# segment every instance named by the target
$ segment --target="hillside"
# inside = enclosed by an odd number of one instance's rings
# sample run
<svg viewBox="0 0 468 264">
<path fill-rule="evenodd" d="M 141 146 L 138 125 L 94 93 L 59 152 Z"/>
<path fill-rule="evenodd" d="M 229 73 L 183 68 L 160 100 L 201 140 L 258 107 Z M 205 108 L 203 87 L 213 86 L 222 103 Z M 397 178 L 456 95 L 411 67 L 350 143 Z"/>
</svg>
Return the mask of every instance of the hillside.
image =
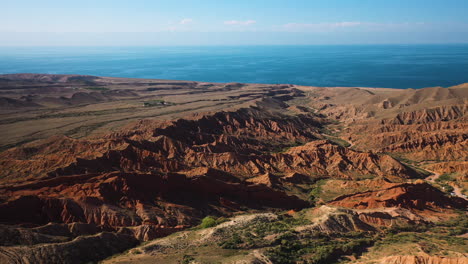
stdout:
<svg viewBox="0 0 468 264">
<path fill-rule="evenodd" d="M 187 81 L 152 80 L 70 75 L 15 74 L 0 76 L 0 147 L 0 263 L 83 263 L 101 261 L 105 263 L 439 263 L 468 263 L 467 238 L 468 176 L 468 85 L 403 90 L 383 88 L 309 87 L 286 84 L 207 83 Z"/>
</svg>

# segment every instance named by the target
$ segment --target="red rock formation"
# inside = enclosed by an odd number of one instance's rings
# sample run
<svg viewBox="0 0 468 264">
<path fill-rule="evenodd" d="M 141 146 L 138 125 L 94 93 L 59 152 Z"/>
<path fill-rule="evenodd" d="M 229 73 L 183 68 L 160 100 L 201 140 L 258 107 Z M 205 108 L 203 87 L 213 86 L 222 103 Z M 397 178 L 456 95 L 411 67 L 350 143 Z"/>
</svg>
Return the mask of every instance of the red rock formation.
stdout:
<svg viewBox="0 0 468 264">
<path fill-rule="evenodd" d="M 89 223 L 105 227 L 133 226 L 149 223 L 166 226 L 193 225 L 197 223 L 201 217 L 209 213 L 228 213 L 233 209 L 224 207 L 220 202 L 220 198 L 251 208 L 273 207 L 278 208 L 301 208 L 307 206 L 307 203 L 293 196 L 288 196 L 282 192 L 273 190 L 263 185 L 250 185 L 242 183 L 230 182 L 209 175 L 187 177 L 181 174 L 170 173 L 165 175 L 126 173 L 110 173 L 106 174 L 94 174 L 60 177 L 19 186 L 7 187 L 2 190 L 2 197 L 12 197 L 7 201 L 0 205 L 0 222 L 43 224 L 50 222 L 61 222 L 65 223 L 80 222 Z"/>
<path fill-rule="evenodd" d="M 24 177 L 25 173 L 54 177 L 58 176 L 108 172 L 118 170 L 128 172 L 138 171 L 151 173 L 156 172 L 162 173 L 186 171 L 198 167 L 215 168 L 244 178 L 267 173 L 301 173 L 307 175 L 320 175 L 350 178 L 357 175 L 375 175 L 399 177 L 419 177 L 419 173 L 388 156 L 364 152 L 359 152 L 335 145 L 328 141 L 315 141 L 322 121 L 313 115 L 284 116 L 279 113 L 272 114 L 252 108 L 240 110 L 236 112 L 222 112 L 190 120 L 182 119 L 172 122 L 164 122 L 150 125 L 152 132 L 132 131 L 111 136 L 106 140 L 73 140 L 65 138 L 59 140 L 13 149 L 0 155 L 0 160 L 8 178 Z M 27 160 L 21 160 L 25 152 L 29 153 L 29 159 L 33 159 L 32 164 Z M 290 147 L 298 144 L 304 144 L 298 147 Z"/>
<path fill-rule="evenodd" d="M 453 208 L 466 209 L 468 206 L 468 201 L 455 197 L 449 197 L 437 189 L 426 183 L 414 184 L 404 183 L 406 184 L 397 184 L 391 187 L 386 188 L 374 191 L 370 191 L 341 196 L 330 202 L 331 205 L 360 209 L 370 209 L 392 207 L 398 207 L 410 209 L 424 210 L 427 209 L 455 209 Z"/>
</svg>

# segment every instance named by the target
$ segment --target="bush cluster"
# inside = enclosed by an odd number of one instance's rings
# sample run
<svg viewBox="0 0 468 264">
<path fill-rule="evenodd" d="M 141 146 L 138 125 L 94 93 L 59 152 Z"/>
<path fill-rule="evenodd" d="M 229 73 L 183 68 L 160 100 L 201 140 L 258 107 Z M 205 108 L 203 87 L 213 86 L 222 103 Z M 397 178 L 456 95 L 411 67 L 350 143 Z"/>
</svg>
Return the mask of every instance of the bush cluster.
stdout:
<svg viewBox="0 0 468 264">
<path fill-rule="evenodd" d="M 213 227 L 217 225 L 226 221 L 227 219 L 223 217 L 216 218 L 212 216 L 206 216 L 206 217 L 202 219 L 201 224 L 198 226 L 201 228 L 206 228 Z"/>
</svg>

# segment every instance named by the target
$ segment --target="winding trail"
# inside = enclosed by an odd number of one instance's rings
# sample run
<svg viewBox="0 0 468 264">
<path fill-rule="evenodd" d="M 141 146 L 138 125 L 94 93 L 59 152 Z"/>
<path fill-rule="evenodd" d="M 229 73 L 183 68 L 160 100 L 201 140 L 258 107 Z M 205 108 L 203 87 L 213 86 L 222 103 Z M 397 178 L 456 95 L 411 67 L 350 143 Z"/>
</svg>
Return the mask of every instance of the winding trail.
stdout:
<svg viewBox="0 0 468 264">
<path fill-rule="evenodd" d="M 435 183 L 435 181 L 442 175 L 436 172 L 425 169 L 427 171 L 433 174 L 425 178 L 426 180 L 431 182 L 434 183 Z"/>
<path fill-rule="evenodd" d="M 468 200 L 468 197 L 462 193 L 462 189 L 457 185 L 454 183 L 450 183 L 450 184 L 454 189 L 453 193 L 457 196 L 466 200 Z"/>
<path fill-rule="evenodd" d="M 468 200 L 467 196 L 462 193 L 462 189 L 459 186 L 452 182 L 448 183 L 448 184 L 454 188 L 453 192 L 452 193 L 456 196 L 463 199 Z M 436 172 L 425 169 L 427 171 L 432 173 L 433 175 L 426 177 L 426 180 L 431 182 L 433 183 L 442 175 Z"/>
</svg>

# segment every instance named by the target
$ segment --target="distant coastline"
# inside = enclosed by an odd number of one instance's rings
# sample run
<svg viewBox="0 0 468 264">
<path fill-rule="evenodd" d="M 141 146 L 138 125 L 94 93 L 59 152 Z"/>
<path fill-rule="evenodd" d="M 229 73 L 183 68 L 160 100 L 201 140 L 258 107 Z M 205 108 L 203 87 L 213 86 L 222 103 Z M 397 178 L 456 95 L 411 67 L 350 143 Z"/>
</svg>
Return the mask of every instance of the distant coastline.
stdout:
<svg viewBox="0 0 468 264">
<path fill-rule="evenodd" d="M 344 45 L 282 46 L 216 46 L 142 47 L 0 47 L 0 74 L 23 73 L 74 74 L 136 78 L 184 80 L 215 82 L 270 83 L 289 83 L 299 85 L 327 87 L 356 87 L 419 88 L 435 86 L 451 86 L 468 82 L 468 44 L 412 45 Z"/>
</svg>

